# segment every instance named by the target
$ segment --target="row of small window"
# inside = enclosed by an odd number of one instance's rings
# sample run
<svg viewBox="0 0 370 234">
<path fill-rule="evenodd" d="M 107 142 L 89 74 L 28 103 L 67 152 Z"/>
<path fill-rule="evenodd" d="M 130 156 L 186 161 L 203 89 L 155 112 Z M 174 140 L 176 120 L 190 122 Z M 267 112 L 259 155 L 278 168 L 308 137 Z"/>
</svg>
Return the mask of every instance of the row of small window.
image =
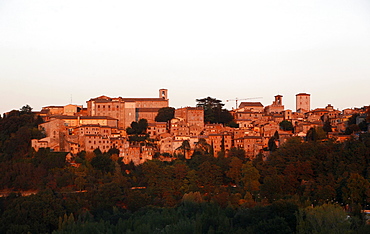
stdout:
<svg viewBox="0 0 370 234">
<path fill-rule="evenodd" d="M 244 145 L 242 144 L 237 145 L 238 148 L 244 148 Z M 252 146 L 248 144 L 247 147 L 250 148 Z"/>
<path fill-rule="evenodd" d="M 91 131 L 98 131 L 100 129 L 98 128 L 91 128 Z M 85 132 L 86 131 L 90 130 L 90 128 L 85 128 Z M 83 129 L 82 130 L 83 132 Z"/>
<path fill-rule="evenodd" d="M 112 107 L 109 105 L 108 104 L 107 108 L 110 109 Z M 104 105 L 102 105 L 102 108 L 104 108 L 107 106 Z M 117 104 L 116 108 L 119 109 L 119 106 Z M 99 108 L 100 108 L 100 105 L 96 106 Z M 113 108 L 114 108 L 114 107 L 113 106 Z"/>
<path fill-rule="evenodd" d="M 107 141 L 108 142 L 103 141 L 102 143 L 105 144 L 106 143 L 110 143 Z M 92 142 L 93 141 L 89 141 L 87 142 L 91 144 Z M 93 144 L 96 144 L 96 141 L 94 141 Z M 101 144 L 101 142 L 100 140 L 98 143 Z"/>
<path fill-rule="evenodd" d="M 94 132 L 86 131 L 85 130 L 85 134 L 98 134 L 98 132 Z M 81 133 L 83 134 L 84 132 L 82 131 Z"/>
<path fill-rule="evenodd" d="M 102 146 L 102 149 L 109 149 L 111 147 L 107 146 Z M 96 147 L 92 146 L 91 145 L 90 149 L 94 149 Z"/>
</svg>

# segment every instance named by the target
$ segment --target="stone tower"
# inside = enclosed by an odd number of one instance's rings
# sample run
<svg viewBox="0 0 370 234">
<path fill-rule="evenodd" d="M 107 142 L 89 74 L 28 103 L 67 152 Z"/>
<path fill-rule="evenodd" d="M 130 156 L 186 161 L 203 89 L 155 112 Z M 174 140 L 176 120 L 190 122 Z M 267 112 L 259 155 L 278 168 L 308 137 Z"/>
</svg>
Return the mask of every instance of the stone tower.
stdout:
<svg viewBox="0 0 370 234">
<path fill-rule="evenodd" d="M 166 89 L 160 89 L 159 92 L 159 98 L 161 98 L 167 100 L 168 98 L 168 90 Z"/>
<path fill-rule="evenodd" d="M 303 113 L 311 111 L 310 110 L 310 94 L 304 93 L 300 93 L 296 95 L 296 112 L 303 112 Z"/>
<path fill-rule="evenodd" d="M 275 98 L 275 102 L 274 100 L 273 104 L 281 106 L 279 105 L 282 105 L 282 97 L 284 96 L 280 95 L 276 95 Z"/>
</svg>

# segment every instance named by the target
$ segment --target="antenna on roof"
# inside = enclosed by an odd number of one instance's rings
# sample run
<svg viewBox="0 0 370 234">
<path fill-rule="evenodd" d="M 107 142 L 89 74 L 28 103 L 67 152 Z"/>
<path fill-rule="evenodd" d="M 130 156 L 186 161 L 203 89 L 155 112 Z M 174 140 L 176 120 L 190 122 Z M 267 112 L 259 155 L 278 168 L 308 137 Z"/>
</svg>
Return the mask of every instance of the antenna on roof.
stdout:
<svg viewBox="0 0 370 234">
<path fill-rule="evenodd" d="M 70 104 L 72 104 L 72 93 L 70 96 L 71 100 L 70 99 Z"/>
</svg>

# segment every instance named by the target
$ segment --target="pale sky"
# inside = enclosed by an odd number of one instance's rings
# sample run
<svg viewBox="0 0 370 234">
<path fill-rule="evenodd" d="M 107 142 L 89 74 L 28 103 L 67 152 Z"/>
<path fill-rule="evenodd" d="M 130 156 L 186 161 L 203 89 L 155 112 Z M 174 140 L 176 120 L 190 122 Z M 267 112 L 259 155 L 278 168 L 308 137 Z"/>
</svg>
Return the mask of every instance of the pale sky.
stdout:
<svg viewBox="0 0 370 234">
<path fill-rule="evenodd" d="M 339 110 L 350 107 L 360 107 L 370 104 L 370 0 L 298 0 L 190 1 L 162 0 L 139 1 L 19 0 L 0 0 L 0 113 L 19 108 L 27 104 L 37 110 L 50 105 L 66 105 L 72 103 L 86 106 L 86 100 L 103 95 L 114 97 L 157 97 L 159 88 L 168 88 L 171 107 L 196 106 L 195 99 L 209 96 L 223 100 L 229 110 L 236 102 L 226 102 L 226 99 L 262 97 L 251 101 L 259 101 L 265 105 L 271 104 L 275 95 L 282 94 L 285 108 L 295 110 L 295 95 L 302 92 L 311 93 L 311 108 L 324 107 L 329 103 Z"/>
</svg>

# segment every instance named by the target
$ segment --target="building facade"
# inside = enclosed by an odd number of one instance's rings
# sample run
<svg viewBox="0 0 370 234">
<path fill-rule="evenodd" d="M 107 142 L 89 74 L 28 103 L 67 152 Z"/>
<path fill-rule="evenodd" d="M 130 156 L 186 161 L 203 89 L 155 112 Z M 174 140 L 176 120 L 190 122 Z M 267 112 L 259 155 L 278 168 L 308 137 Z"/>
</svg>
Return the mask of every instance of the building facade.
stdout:
<svg viewBox="0 0 370 234">
<path fill-rule="evenodd" d="M 128 127 L 133 121 L 137 121 L 140 119 L 147 119 L 149 123 L 154 121 L 159 109 L 164 107 L 168 107 L 169 103 L 168 97 L 168 93 L 167 89 L 159 89 L 159 98 L 124 98 L 120 97 L 116 98 L 112 98 L 105 96 L 101 96 L 96 98 L 90 99 L 87 103 L 87 112 L 89 116 L 108 116 L 117 119 L 119 122 L 119 129 L 124 129 Z"/>
<path fill-rule="evenodd" d="M 296 95 L 296 112 L 301 112 L 305 113 L 310 111 L 310 94 L 304 93 L 300 93 Z"/>
</svg>

